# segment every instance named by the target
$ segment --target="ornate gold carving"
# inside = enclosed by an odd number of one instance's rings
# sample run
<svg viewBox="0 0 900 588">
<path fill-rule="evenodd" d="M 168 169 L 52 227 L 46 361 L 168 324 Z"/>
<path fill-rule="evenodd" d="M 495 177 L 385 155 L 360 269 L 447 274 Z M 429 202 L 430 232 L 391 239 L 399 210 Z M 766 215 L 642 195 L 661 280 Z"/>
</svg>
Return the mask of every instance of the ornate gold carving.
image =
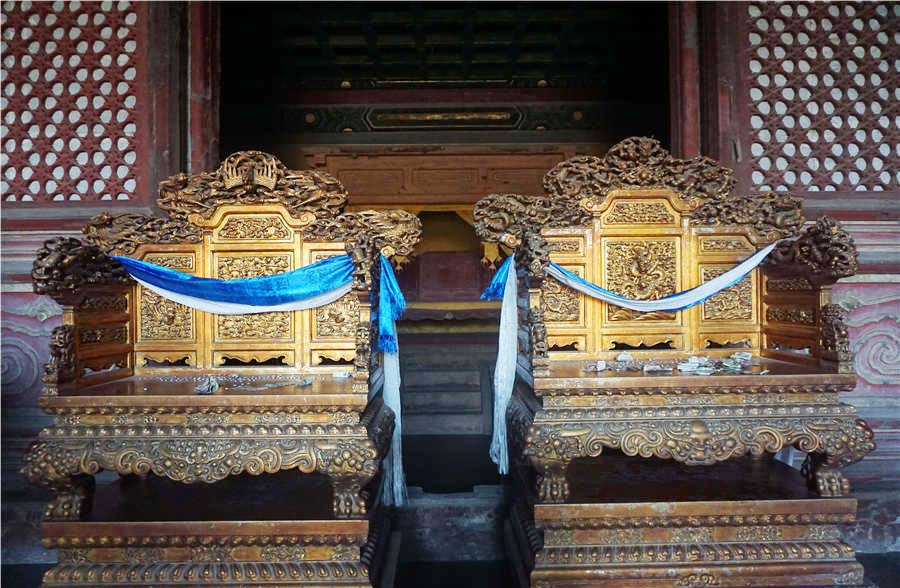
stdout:
<svg viewBox="0 0 900 588">
<path fill-rule="evenodd" d="M 691 573 L 683 575 L 678 578 L 677 586 L 681 587 L 692 588 L 711 586 L 719 586 L 720 584 L 718 577 L 714 574 L 710 573 Z"/>
<path fill-rule="evenodd" d="M 208 220 L 218 207 L 230 204 L 258 204 L 275 203 L 282 204 L 293 217 L 300 218 L 306 213 L 313 213 L 318 219 L 331 218 L 340 214 L 347 201 L 347 190 L 331 175 L 318 171 L 299 171 L 289 170 L 274 156 L 258 151 L 245 151 L 231 154 L 215 172 L 192 175 L 178 174 L 162 182 L 157 205 L 174 219 L 187 219 L 192 213 Z"/>
<path fill-rule="evenodd" d="M 845 321 L 846 311 L 837 304 L 827 304 L 822 307 L 820 311 L 819 336 L 819 346 L 822 359 L 837 363 L 838 373 L 853 373 L 853 354 L 850 349 L 849 337 Z"/>
<path fill-rule="evenodd" d="M 675 242 L 670 240 L 642 241 L 610 241 L 604 244 L 605 261 L 604 268 L 607 288 L 619 295 L 640 300 L 655 300 L 676 292 L 676 277 L 678 273 Z M 608 305 L 608 317 L 610 321 L 651 320 L 672 320 L 675 315 L 669 312 L 657 312 L 643 313 L 619 307 Z"/>
<path fill-rule="evenodd" d="M 92 218 L 83 230 L 86 240 L 98 246 L 109 255 L 130 255 L 140 246 L 146 244 L 186 244 L 201 243 L 202 234 L 199 228 L 181 219 L 166 219 L 134 213 L 117 214 L 103 213 Z"/>
<path fill-rule="evenodd" d="M 813 289 L 812 285 L 804 278 L 781 278 L 779 279 L 769 278 L 766 283 L 767 290 L 771 292 L 780 291 L 804 291 Z"/>
<path fill-rule="evenodd" d="M 816 317 L 815 309 L 810 307 L 779 307 L 771 306 L 766 309 L 766 320 L 770 321 L 791 323 L 807 325 L 816 325 L 815 315 Z"/>
<path fill-rule="evenodd" d="M 700 527 L 696 528 L 678 528 L 673 530 L 671 534 L 671 541 L 677 543 L 708 543 L 713 541 L 712 529 L 708 527 Z"/>
<path fill-rule="evenodd" d="M 226 279 L 251 278 L 287 272 L 291 270 L 291 254 L 281 254 L 279 255 L 224 255 L 217 258 L 216 274 L 219 279 Z"/>
<path fill-rule="evenodd" d="M 532 276 L 543 276 L 543 271 L 549 260 L 550 247 L 545 239 L 540 233 L 543 228 L 587 226 L 592 217 L 589 212 L 569 199 L 528 196 L 513 194 L 491 194 L 477 202 L 474 208 L 475 231 L 482 241 L 504 244 L 508 247 L 518 247 L 519 263 L 524 265 Z"/>
<path fill-rule="evenodd" d="M 50 358 L 44 369 L 42 380 L 44 384 L 43 394 L 48 395 L 57 395 L 59 385 L 72 381 L 76 377 L 75 354 L 75 327 L 71 325 L 62 325 L 54 328 L 52 332 L 49 344 L 50 352 Z"/>
<path fill-rule="evenodd" d="M 359 303 L 355 294 L 351 293 L 344 296 L 338 300 L 327 305 L 316 308 L 316 337 L 336 337 L 345 338 L 354 337 L 359 318 Z"/>
<path fill-rule="evenodd" d="M 565 240 L 548 240 L 548 248 L 549 252 L 554 253 L 566 254 L 579 252 L 581 248 L 581 240 L 563 239 Z"/>
<path fill-rule="evenodd" d="M 702 319 L 707 320 L 752 320 L 753 310 L 752 279 L 748 276 L 736 284 L 712 296 L 702 304 Z M 707 282 L 725 273 L 728 269 L 713 267 L 703 267 L 701 273 L 702 282 Z"/>
<path fill-rule="evenodd" d="M 79 343 L 83 345 L 87 345 L 113 343 L 128 343 L 128 331 L 126 326 L 122 325 L 113 326 L 83 327 L 79 328 Z"/>
<path fill-rule="evenodd" d="M 389 257 L 396 266 L 401 266 L 413 256 L 415 247 L 421 236 L 421 222 L 416 216 L 401 210 L 373 211 L 369 210 L 343 214 L 335 218 L 319 220 L 303 228 L 302 233 L 305 239 L 312 240 L 343 241 L 346 245 L 347 251 L 354 263 L 353 286 L 354 290 L 366 290 L 372 288 L 371 273 L 377 261 L 379 254 L 390 253 Z"/>
<path fill-rule="evenodd" d="M 307 551 L 305 547 L 301 545 L 268 545 L 261 548 L 260 555 L 261 559 L 265 561 L 300 561 L 306 559 L 307 555 Z"/>
<path fill-rule="evenodd" d="M 700 245 L 701 252 L 715 252 L 724 251 L 728 252 L 737 251 L 748 251 L 753 250 L 746 241 L 740 238 L 701 238 Z"/>
<path fill-rule="evenodd" d="M 239 217 L 233 216 L 229 217 L 218 233 L 218 238 L 234 240 L 283 240 L 291 238 L 291 232 L 280 216 L 269 216 Z"/>
<path fill-rule="evenodd" d="M 524 453 L 539 473 L 538 492 L 542 501 L 561 502 L 568 497 L 568 483 L 565 478 L 566 467 L 573 458 L 600 456 L 605 447 L 618 449 L 628 455 L 672 459 L 690 465 L 708 465 L 746 454 L 775 453 L 784 447 L 793 445 L 810 454 L 806 468 L 808 477 L 823 496 L 839 496 L 849 492 L 849 484 L 841 472 L 844 467 L 861 459 L 874 449 L 871 430 L 849 410 L 844 411 L 842 406 L 835 407 L 829 415 L 823 414 L 822 407 L 795 405 L 797 411 L 770 407 L 766 410 L 736 406 L 725 417 L 717 407 L 684 409 L 648 407 L 626 417 L 618 412 L 605 415 L 602 409 L 581 410 L 576 418 L 567 411 L 555 410 L 553 422 L 536 420 L 530 429 Z"/>
<path fill-rule="evenodd" d="M 761 237 L 766 240 L 772 240 L 794 234 L 802 226 L 804 219 L 801 213 L 801 200 L 786 192 L 768 192 L 768 193 L 740 196 L 733 194 L 720 198 L 705 202 L 693 211 L 692 223 L 709 226 L 739 225 L 751 228 Z"/>
<path fill-rule="evenodd" d="M 780 242 L 764 262 L 764 266 L 778 277 L 802 277 L 816 285 L 832 284 L 841 278 L 854 275 L 858 270 L 858 253 L 854 241 L 835 219 L 825 216 L 817 220 L 814 225 L 805 228 L 797 239 Z"/>
<path fill-rule="evenodd" d="M 544 308 L 546 321 L 555 322 L 573 322 L 580 320 L 581 308 L 580 294 L 574 290 L 554 279 L 548 279 L 543 281 L 541 298 Z"/>
<path fill-rule="evenodd" d="M 64 305 L 79 305 L 93 286 L 125 285 L 131 281 L 124 269 L 96 246 L 84 244 L 77 239 L 60 237 L 45 241 L 43 245 L 38 251 L 32 270 L 33 289 L 36 294 L 45 294 Z"/>
<path fill-rule="evenodd" d="M 128 311 L 128 300 L 126 296 L 122 295 L 93 295 L 82 299 L 76 307 L 76 311 L 85 312 L 122 313 Z"/>
<path fill-rule="evenodd" d="M 161 297 L 141 286 L 140 323 L 140 337 L 144 340 L 194 340 L 193 329 L 192 310 L 188 307 Z"/>
<path fill-rule="evenodd" d="M 150 254 L 144 256 L 144 261 L 172 269 L 190 272 L 194 270 L 194 259 L 193 255 Z"/>
<path fill-rule="evenodd" d="M 232 548 L 227 546 L 211 545 L 204 545 L 200 546 L 195 546 L 190 548 L 190 560 L 197 562 L 233 562 L 235 559 Z"/>
<path fill-rule="evenodd" d="M 737 529 L 736 538 L 740 541 L 774 541 L 782 539 L 783 535 L 783 529 L 779 526 L 770 525 L 766 526 L 742 526 Z"/>
<path fill-rule="evenodd" d="M 291 312 L 269 312 L 245 315 L 216 315 L 216 328 L 217 338 L 223 340 L 272 339 L 290 339 L 292 335 L 291 324 Z"/>
<path fill-rule="evenodd" d="M 672 224 L 677 222 L 676 218 L 663 201 L 636 202 L 622 201 L 616 201 L 610 210 L 602 218 L 603 224 Z"/>
</svg>

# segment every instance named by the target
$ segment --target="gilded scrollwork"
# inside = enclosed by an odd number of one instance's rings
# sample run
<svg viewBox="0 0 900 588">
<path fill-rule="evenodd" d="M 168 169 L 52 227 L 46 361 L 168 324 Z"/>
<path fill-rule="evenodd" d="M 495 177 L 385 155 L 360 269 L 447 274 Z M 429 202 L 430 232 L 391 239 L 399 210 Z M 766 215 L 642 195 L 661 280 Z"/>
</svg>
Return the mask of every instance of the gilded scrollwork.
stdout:
<svg viewBox="0 0 900 588">
<path fill-rule="evenodd" d="M 258 151 L 241 151 L 227 157 L 215 172 L 192 175 L 178 174 L 160 183 L 160 195 L 156 202 L 172 219 L 188 219 L 192 214 L 208 219 L 221 206 L 277 203 L 283 205 L 293 217 L 300 218 L 306 213 L 312 213 L 319 219 L 330 218 L 340 214 L 348 199 L 347 191 L 339 181 L 325 172 L 308 170 L 302 171 L 289 170 L 274 156 Z"/>
<path fill-rule="evenodd" d="M 273 215 L 273 216 L 230 216 L 217 234 L 219 238 L 233 240 L 283 240 L 291 238 L 292 234 L 290 230 L 285 224 L 281 217 Z"/>
<path fill-rule="evenodd" d="M 820 218 L 812 225 L 805 228 L 796 239 L 779 242 L 763 264 L 775 277 L 803 278 L 816 285 L 831 284 L 842 278 L 854 275 L 858 270 L 858 254 L 854 240 L 840 225 L 836 219 L 826 216 Z"/>
<path fill-rule="evenodd" d="M 83 327 L 79 328 L 79 343 L 82 345 L 94 345 L 112 343 L 128 343 L 128 331 L 126 326 L 122 325 L 115 325 L 112 326 Z"/>
<path fill-rule="evenodd" d="M 194 271 L 194 255 L 151 254 L 148 254 L 143 258 L 146 262 L 176 270 L 190 272 Z"/>
<path fill-rule="evenodd" d="M 791 323 L 802 325 L 816 325 L 816 312 L 814 308 L 810 307 L 795 307 L 769 306 L 766 310 L 766 320 L 769 321 Z"/>
<path fill-rule="evenodd" d="M 702 306 L 702 315 L 704 320 L 751 320 L 753 315 L 753 306 L 752 281 L 748 276 L 736 284 L 714 295 L 704 302 Z M 728 269 L 715 267 L 703 267 L 701 273 L 701 278 L 704 283 L 725 273 Z"/>
<path fill-rule="evenodd" d="M 291 267 L 291 257 L 288 253 L 278 255 L 223 255 L 217 259 L 216 274 L 218 278 L 228 280 L 233 279 L 258 277 L 290 271 Z"/>
<path fill-rule="evenodd" d="M 853 414 L 809 417 L 735 416 L 728 418 L 703 417 L 701 412 L 698 417 L 660 418 L 644 419 L 639 415 L 618 419 L 586 418 L 582 421 L 535 421 L 529 430 L 525 454 L 539 473 L 538 490 L 540 498 L 547 502 L 560 502 L 566 500 L 568 484 L 565 478 L 566 467 L 574 458 L 599 457 L 606 447 L 620 450 L 627 455 L 671 459 L 690 465 L 709 465 L 747 454 L 776 453 L 784 447 L 793 446 L 812 455 L 808 475 L 821 494 L 827 496 L 839 496 L 849 492 L 849 485 L 840 470 L 861 459 L 874 449 L 871 430 Z M 714 415 L 718 409 L 710 407 L 707 414 Z"/>
<path fill-rule="evenodd" d="M 202 233 L 200 228 L 182 219 L 154 217 L 135 213 L 114 214 L 104 213 L 94 217 L 83 229 L 86 240 L 99 247 L 109 255 L 129 255 L 142 245 L 151 244 L 193 244 L 202 242 Z"/>
<path fill-rule="evenodd" d="M 676 218 L 665 203 L 661 201 L 639 202 L 615 202 L 610 210 L 603 217 L 604 224 L 671 224 L 677 222 Z"/>
<path fill-rule="evenodd" d="M 640 300 L 655 300 L 676 292 L 677 261 L 675 242 L 671 240 L 641 241 L 609 241 L 605 247 L 605 261 L 604 270 L 608 289 L 620 295 Z M 610 321 L 653 320 L 672 320 L 674 313 L 664 312 L 643 313 L 608 304 L 608 317 Z"/>
<path fill-rule="evenodd" d="M 316 471 L 329 475 L 340 487 L 335 489 L 335 515 L 343 517 L 362 516 L 366 509 L 365 501 L 359 496 L 359 491 L 377 472 L 378 453 L 372 441 L 365 436 L 356 438 L 341 436 L 340 427 L 334 427 L 334 437 L 326 434 L 291 435 L 286 432 L 290 427 L 256 425 L 250 436 L 234 436 L 227 426 L 209 425 L 210 435 L 197 437 L 189 427 L 179 430 L 174 426 L 165 437 L 141 436 L 138 428 L 132 428 L 132 435 L 93 439 L 80 436 L 45 437 L 33 443 L 26 455 L 23 472 L 30 481 L 56 491 L 56 495 L 45 513 L 49 519 L 73 519 L 79 515 L 84 494 L 78 492 L 77 477 L 84 475 L 93 475 L 102 469 L 128 474 L 164 476 L 179 482 L 213 482 L 244 472 L 255 475 L 294 468 L 306 473 Z"/>
<path fill-rule="evenodd" d="M 245 315 L 216 315 L 216 334 L 219 340 L 273 339 L 290 339 L 292 335 L 292 329 L 291 312 L 268 312 Z"/>
<path fill-rule="evenodd" d="M 100 312 L 107 313 L 125 313 L 128 309 L 128 298 L 124 295 L 93 295 L 84 299 L 75 306 L 77 311 L 88 313 Z"/>
</svg>

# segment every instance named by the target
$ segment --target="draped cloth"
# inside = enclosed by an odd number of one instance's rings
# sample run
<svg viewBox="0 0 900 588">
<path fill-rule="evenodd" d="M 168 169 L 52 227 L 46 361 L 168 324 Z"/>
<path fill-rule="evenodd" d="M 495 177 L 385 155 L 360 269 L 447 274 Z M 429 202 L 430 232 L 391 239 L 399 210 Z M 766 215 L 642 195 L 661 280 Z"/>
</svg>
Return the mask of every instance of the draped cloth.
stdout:
<svg viewBox="0 0 900 588">
<path fill-rule="evenodd" d="M 348 254 L 332 257 L 289 272 L 261 277 L 226 280 L 199 277 L 131 258 L 113 256 L 139 284 L 162 297 L 195 309 L 216 314 L 248 314 L 309 309 L 334 302 L 351 291 L 354 265 Z M 399 506 L 405 503 L 407 494 L 402 462 L 401 429 L 400 379 L 396 322 L 407 306 L 389 260 L 382 255 L 380 259 L 379 297 L 377 310 L 373 310 L 373 319 L 377 321 L 378 333 L 376 351 L 381 351 L 384 374 L 383 401 L 395 413 L 395 426 L 390 453 L 385 457 L 386 473 L 383 479 L 383 499 L 387 504 Z"/>
<path fill-rule="evenodd" d="M 517 285 L 514 252 L 502 264 L 481 296 L 485 300 L 502 300 L 498 352 L 494 375 L 494 427 L 490 455 L 502 475 L 508 473 L 509 463 L 506 427 L 506 412 L 512 393 L 516 374 L 518 334 Z M 752 272 L 769 254 L 776 246 L 777 242 L 760 250 L 732 269 L 715 278 L 696 287 L 655 300 L 639 300 L 624 297 L 594 284 L 552 262 L 548 266 L 546 272 L 548 276 L 577 291 L 616 306 L 643 312 L 677 311 L 687 309 L 703 302 L 715 294 L 736 284 Z"/>
</svg>

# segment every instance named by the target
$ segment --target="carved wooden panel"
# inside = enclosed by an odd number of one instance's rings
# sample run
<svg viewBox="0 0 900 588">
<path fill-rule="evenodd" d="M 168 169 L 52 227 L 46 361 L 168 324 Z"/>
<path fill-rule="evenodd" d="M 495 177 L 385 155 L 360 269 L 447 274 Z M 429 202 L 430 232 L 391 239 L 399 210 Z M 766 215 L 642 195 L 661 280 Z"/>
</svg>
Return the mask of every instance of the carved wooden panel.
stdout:
<svg viewBox="0 0 900 588">
<path fill-rule="evenodd" d="M 230 215 L 219 229 L 215 233 L 215 241 L 293 241 L 293 232 L 285 223 L 281 216 L 277 215 Z"/>
<path fill-rule="evenodd" d="M 139 341 L 191 341 L 195 340 L 194 319 L 194 312 L 186 306 L 163 298 L 142 287 L 138 287 L 139 309 Z"/>
<path fill-rule="evenodd" d="M 737 236 L 702 236 L 699 238 L 700 246 L 700 253 L 705 254 L 746 252 L 753 252 L 756 250 L 745 237 Z"/>
<path fill-rule="evenodd" d="M 625 224 L 640 225 L 677 224 L 678 217 L 665 200 L 646 200 L 640 201 L 616 200 L 609 209 L 601 218 L 601 222 L 605 225 L 621 225 Z"/>
<path fill-rule="evenodd" d="M 215 341 L 264 340 L 278 339 L 289 340 L 293 337 L 293 317 L 291 312 L 270 312 L 244 315 L 215 315 Z M 250 278 L 287 272 L 292 269 L 292 254 L 287 252 L 274 254 L 220 253 L 215 258 L 215 276 L 222 279 Z"/>
<path fill-rule="evenodd" d="M 701 316 L 703 321 L 749 321 L 753 319 L 753 305 L 754 301 L 753 276 L 748 276 L 733 286 L 714 295 L 701 305 Z M 707 282 L 729 271 L 732 266 L 701 266 L 701 283 Z"/>
<path fill-rule="evenodd" d="M 679 251 L 679 239 L 675 238 L 652 239 L 616 238 L 603 239 L 603 266 L 605 287 L 619 295 L 640 300 L 655 300 L 676 292 L 678 288 L 681 272 Z M 656 312 L 644 313 L 607 305 L 606 320 L 611 322 L 620 321 L 670 321 L 675 319 L 676 314 L 671 312 Z"/>
</svg>

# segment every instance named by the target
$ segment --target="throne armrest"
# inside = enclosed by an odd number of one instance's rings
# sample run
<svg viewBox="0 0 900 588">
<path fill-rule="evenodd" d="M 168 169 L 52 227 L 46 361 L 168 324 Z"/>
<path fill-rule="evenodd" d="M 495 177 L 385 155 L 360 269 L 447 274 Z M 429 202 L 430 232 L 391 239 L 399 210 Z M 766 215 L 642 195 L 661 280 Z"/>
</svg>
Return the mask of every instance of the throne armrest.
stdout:
<svg viewBox="0 0 900 588">
<path fill-rule="evenodd" d="M 764 354 L 773 356 L 790 355 L 795 359 L 798 351 L 803 350 L 810 360 L 841 373 L 852 373 L 853 356 L 849 349 L 849 339 L 844 321 L 845 311 L 837 305 L 830 303 L 830 288 L 840 279 L 854 275 L 858 269 L 858 253 L 853 239 L 834 218 L 825 216 L 803 229 L 795 240 L 780 242 L 763 265 L 763 342 Z"/>
<path fill-rule="evenodd" d="M 55 328 L 50 340 L 50 359 L 43 372 L 44 395 L 57 395 L 62 388 L 74 385 L 81 380 L 97 380 L 121 375 L 132 370 L 131 355 L 132 350 L 130 304 L 128 295 L 132 282 L 125 270 L 96 245 L 86 244 L 74 238 L 55 238 L 45 242 L 37 254 L 32 273 L 34 293 L 48 295 L 63 306 L 63 325 Z"/>
</svg>

